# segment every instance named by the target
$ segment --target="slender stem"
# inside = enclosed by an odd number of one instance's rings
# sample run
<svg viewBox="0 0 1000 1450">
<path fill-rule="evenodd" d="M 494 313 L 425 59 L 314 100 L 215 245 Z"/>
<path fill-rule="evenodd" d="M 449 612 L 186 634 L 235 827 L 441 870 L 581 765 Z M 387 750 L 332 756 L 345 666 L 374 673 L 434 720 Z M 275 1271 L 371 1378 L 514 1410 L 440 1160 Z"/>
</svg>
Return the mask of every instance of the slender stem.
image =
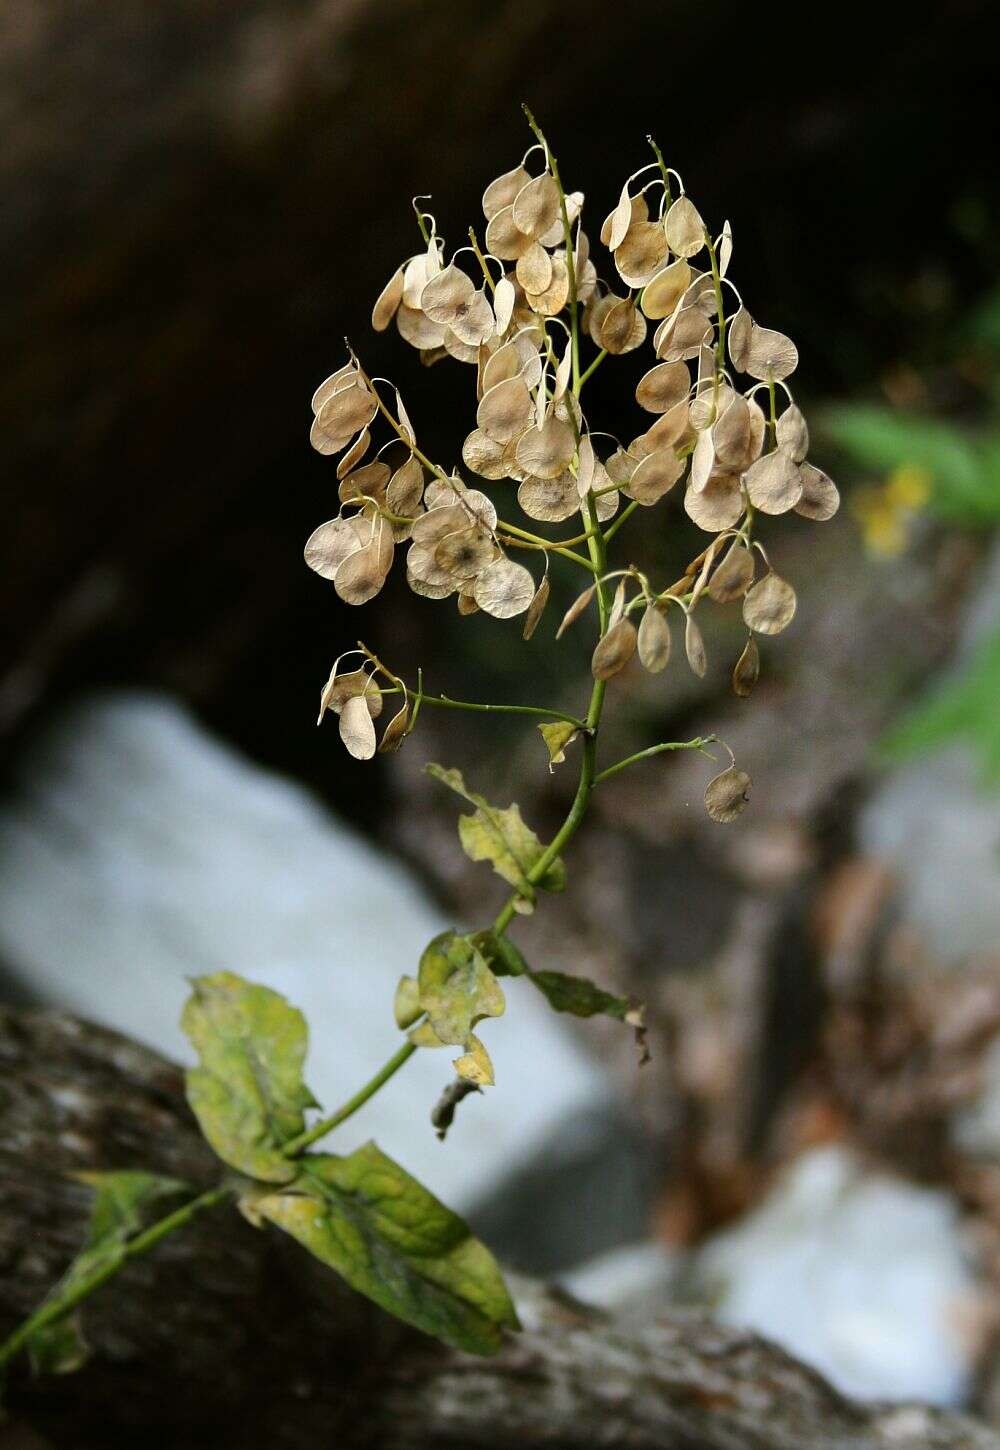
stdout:
<svg viewBox="0 0 1000 1450">
<path fill-rule="evenodd" d="M 193 1199 L 123 1244 L 118 1252 L 69 1287 L 64 1294 L 49 1300 L 25 1320 L 0 1347 L 0 1369 L 10 1362 L 28 1343 L 37 1332 L 57 1322 L 63 1318 L 118 1272 L 124 1263 L 149 1251 L 171 1233 L 187 1224 L 197 1213 L 220 1203 L 233 1192 L 231 1185 L 222 1184 Z"/>
<path fill-rule="evenodd" d="M 672 198 L 669 175 L 661 149 L 653 137 L 649 135 L 647 140 L 653 150 L 659 165 L 664 186 L 666 203 L 669 207 Z"/>
<path fill-rule="evenodd" d="M 618 531 L 639 506 L 638 500 L 632 500 L 619 515 L 609 526 L 605 533 L 605 540 L 606 544 L 610 542 Z"/>
<path fill-rule="evenodd" d="M 503 520 L 498 520 L 497 527 L 498 532 L 511 535 L 515 540 L 524 541 L 525 545 L 537 548 L 542 548 L 549 552 L 558 554 L 571 560 L 592 573 L 593 564 L 579 554 L 565 547 L 559 542 L 550 541 Z M 580 541 L 585 538 L 590 540 L 590 533 L 580 536 Z"/>
<path fill-rule="evenodd" d="M 474 226 L 470 226 L 468 230 L 471 245 L 475 255 L 480 264 L 485 280 L 490 289 L 491 294 L 495 294 L 497 284 L 494 281 L 478 242 Z"/>
<path fill-rule="evenodd" d="M 589 379 L 608 355 L 607 350 L 603 348 L 593 360 L 581 375 L 578 381 L 578 389 L 582 389 L 583 386 Z"/>
<path fill-rule="evenodd" d="M 717 736 L 711 735 L 703 738 L 700 737 L 686 742 L 664 742 L 645 749 L 621 760 L 600 772 L 594 779 L 594 785 L 606 780 L 632 764 L 663 752 L 690 749 L 703 750 L 706 745 L 716 742 Z"/>
<path fill-rule="evenodd" d="M 523 714 L 564 721 L 581 729 L 586 728 L 586 722 L 571 714 L 554 709 L 524 705 L 511 705 L 495 703 L 480 703 L 455 700 L 443 695 L 423 695 L 424 704 L 449 708 L 494 713 Z M 410 700 L 417 698 L 415 692 L 407 690 Z"/>
<path fill-rule="evenodd" d="M 350 1117 L 384 1086 L 417 1050 L 414 1044 L 407 1041 L 364 1086 L 331 1115 L 321 1120 L 304 1132 L 284 1145 L 282 1152 L 285 1157 L 295 1157 Z"/>
</svg>

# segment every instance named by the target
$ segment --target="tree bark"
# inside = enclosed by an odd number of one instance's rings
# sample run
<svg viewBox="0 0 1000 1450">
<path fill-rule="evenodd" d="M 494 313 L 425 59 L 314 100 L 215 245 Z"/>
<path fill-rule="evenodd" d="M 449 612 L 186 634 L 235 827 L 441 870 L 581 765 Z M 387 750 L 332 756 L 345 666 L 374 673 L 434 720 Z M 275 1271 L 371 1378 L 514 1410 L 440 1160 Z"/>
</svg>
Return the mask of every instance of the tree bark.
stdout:
<svg viewBox="0 0 1000 1450">
<path fill-rule="evenodd" d="M 912 1405 L 887 1407 L 852 1403 L 787 1354 L 755 1335 L 720 1327 L 699 1314 L 673 1314 L 644 1326 L 626 1325 L 529 1280 L 512 1281 L 526 1328 L 493 1359 L 483 1361 L 449 1351 L 389 1320 L 274 1232 L 257 1232 L 226 1208 L 207 1214 L 151 1256 L 131 1265 L 87 1305 L 83 1323 L 95 1356 L 77 1375 L 32 1382 L 21 1367 L 12 1377 L 9 1406 L 18 1419 L 0 1435 L 0 1447 L 43 1443 L 85 1450 L 143 1439 L 146 1449 L 173 1447 L 381 1446 L 385 1450 L 460 1445 L 466 1450 L 629 1446 L 631 1450 L 946 1450 L 1000 1450 L 1000 1436 L 960 1414 Z M 207 1185 L 217 1169 L 185 1106 L 179 1070 L 152 1052 L 112 1033 L 55 1013 L 0 1012 L 0 1172 L 5 1183 L 0 1218 L 0 1331 L 7 1333 L 61 1273 L 82 1235 L 87 1196 L 72 1171 L 141 1166 Z"/>
</svg>

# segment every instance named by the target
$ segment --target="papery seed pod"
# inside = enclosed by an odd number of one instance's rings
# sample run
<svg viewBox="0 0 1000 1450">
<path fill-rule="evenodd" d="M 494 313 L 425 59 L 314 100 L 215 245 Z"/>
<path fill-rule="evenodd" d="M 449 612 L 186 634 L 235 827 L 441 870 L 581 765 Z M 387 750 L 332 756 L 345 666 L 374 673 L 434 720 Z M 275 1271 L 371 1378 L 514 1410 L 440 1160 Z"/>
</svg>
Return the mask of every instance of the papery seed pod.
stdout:
<svg viewBox="0 0 1000 1450">
<path fill-rule="evenodd" d="M 362 697 L 354 696 L 347 700 L 340 713 L 339 728 L 340 737 L 351 756 L 359 760 L 366 760 L 374 757 L 376 746 L 376 736 L 371 716 Z"/>
<path fill-rule="evenodd" d="M 803 485 L 801 470 L 786 453 L 776 449 L 760 458 L 747 469 L 743 477 L 747 493 L 753 506 L 766 514 L 779 515 L 795 507 L 802 495 Z"/>
<path fill-rule="evenodd" d="M 365 498 L 373 499 L 382 507 L 386 501 L 386 490 L 391 474 L 387 465 L 376 460 L 353 471 L 340 480 L 338 492 L 340 501 L 346 504 Z"/>
<path fill-rule="evenodd" d="M 553 264 L 552 257 L 539 242 L 534 241 L 521 255 L 517 260 L 515 271 L 518 281 L 526 293 L 542 293 L 550 286 L 553 274 Z"/>
<path fill-rule="evenodd" d="M 669 661 L 671 642 L 669 626 L 663 611 L 656 604 L 649 604 L 646 609 L 638 628 L 637 645 L 639 659 L 645 669 L 651 673 L 657 673 L 663 670 Z"/>
<path fill-rule="evenodd" d="M 714 470 L 700 490 L 692 487 L 687 490 L 684 500 L 685 511 L 698 527 L 708 532 L 718 533 L 735 525 L 744 512 L 745 502 L 739 475 L 721 470 Z"/>
<path fill-rule="evenodd" d="M 795 512 L 814 521 L 826 521 L 833 517 L 839 508 L 840 496 L 837 487 L 825 473 L 807 462 L 800 465 L 800 474 L 803 486 L 801 497 L 795 507 Z"/>
<path fill-rule="evenodd" d="M 556 633 L 556 640 L 560 639 L 567 628 L 579 618 L 593 600 L 596 590 L 596 584 L 588 587 L 575 599 L 564 615 Z"/>
<path fill-rule="evenodd" d="M 516 299 L 516 292 L 513 284 L 508 277 L 504 276 L 497 284 L 493 300 L 497 335 L 504 336 L 510 324 Z"/>
<path fill-rule="evenodd" d="M 796 370 L 798 362 L 798 352 L 791 339 L 776 330 L 764 328 L 752 323 L 749 346 L 747 351 L 745 371 L 752 377 L 762 380 L 783 380 Z"/>
<path fill-rule="evenodd" d="M 790 404 L 776 421 L 776 441 L 778 448 L 785 453 L 797 464 L 801 464 L 806 457 L 809 445 L 809 435 L 806 421 L 801 411 L 795 404 Z"/>
<path fill-rule="evenodd" d="M 558 255 L 552 259 L 552 276 L 548 287 L 538 293 L 526 292 L 526 299 L 534 312 L 542 316 L 555 316 L 565 307 L 569 293 L 569 277 L 565 261 Z"/>
<path fill-rule="evenodd" d="M 555 478 L 545 479 L 529 476 L 518 486 L 518 502 L 523 511 L 534 520 L 548 522 L 562 522 L 573 516 L 579 509 L 580 503 L 576 480 L 570 471 L 566 470 Z"/>
<path fill-rule="evenodd" d="M 686 617 L 685 632 L 685 651 L 689 666 L 694 674 L 700 678 L 704 676 L 707 670 L 707 656 L 701 631 L 694 618 L 693 614 L 689 612 Z"/>
<path fill-rule="evenodd" d="M 526 568 L 506 558 L 500 558 L 485 569 L 476 579 L 475 600 L 482 610 L 496 618 L 505 619 L 524 613 L 529 607 L 535 592 L 534 580 Z"/>
<path fill-rule="evenodd" d="M 318 420 L 314 418 L 310 429 L 309 440 L 311 447 L 322 456 L 330 456 L 340 451 L 346 442 L 346 438 L 326 435 L 319 425 Z"/>
<path fill-rule="evenodd" d="M 740 697 L 749 697 L 759 676 L 760 660 L 758 647 L 755 640 L 751 634 L 734 667 L 732 675 L 732 687 L 735 694 Z"/>
<path fill-rule="evenodd" d="M 705 803 L 708 813 L 712 819 L 721 823 L 728 823 L 734 820 L 746 807 L 749 802 L 752 784 L 750 776 L 745 772 L 732 766 L 715 777 L 709 782 L 705 792 Z"/>
<path fill-rule="evenodd" d="M 411 531 L 411 537 L 415 546 L 431 548 L 450 533 L 468 526 L 469 518 L 455 499 L 449 494 L 450 501 L 435 504 L 414 521 Z M 431 491 L 429 486 L 428 497 Z"/>
<path fill-rule="evenodd" d="M 482 390 L 481 397 L 498 384 L 516 377 L 523 372 L 524 358 L 516 340 L 512 340 L 500 345 L 482 367 Z"/>
<path fill-rule="evenodd" d="M 403 269 L 399 268 L 388 281 L 374 304 L 371 319 L 372 328 L 377 332 L 385 331 L 393 319 L 403 297 L 404 283 Z"/>
<path fill-rule="evenodd" d="M 721 277 L 726 277 L 732 256 L 733 244 L 732 232 L 730 222 L 725 220 L 720 238 L 718 249 L 718 266 Z"/>
<path fill-rule="evenodd" d="M 475 580 L 463 582 L 456 596 L 457 609 L 460 616 L 466 617 L 480 611 L 474 596 L 474 588 Z"/>
<path fill-rule="evenodd" d="M 488 222 L 485 235 L 486 250 L 502 261 L 514 261 L 531 246 L 534 239 L 519 229 L 515 224 L 512 205 L 498 210 Z"/>
<path fill-rule="evenodd" d="M 386 488 L 386 505 L 393 514 L 404 516 L 415 515 L 420 508 L 424 485 L 424 472 L 419 460 L 412 454 L 393 474 Z"/>
<path fill-rule="evenodd" d="M 383 709 L 383 698 L 381 692 L 370 675 L 363 668 L 338 675 L 336 663 L 321 692 L 319 724 L 327 710 L 339 715 L 348 699 L 356 696 L 363 698 L 372 720 L 378 718 Z"/>
<path fill-rule="evenodd" d="M 667 319 L 688 289 L 692 279 L 692 270 L 685 259 L 678 258 L 657 272 L 644 288 L 641 303 L 642 310 L 650 320 Z"/>
<path fill-rule="evenodd" d="M 662 224 L 640 220 L 631 224 L 625 237 L 614 253 L 615 265 L 623 281 L 631 288 L 642 288 L 653 279 L 662 268 L 668 256 L 667 242 Z"/>
<path fill-rule="evenodd" d="M 707 588 L 708 596 L 718 603 L 726 604 L 742 597 L 753 582 L 754 572 L 754 556 L 738 539 L 712 575 Z"/>
<path fill-rule="evenodd" d="M 748 627 L 758 633 L 770 635 L 777 634 L 784 630 L 794 617 L 797 603 L 794 588 L 772 570 L 748 591 L 743 601 L 743 618 Z"/>
<path fill-rule="evenodd" d="M 462 447 L 462 459 L 468 468 L 482 477 L 492 481 L 500 480 L 507 476 L 503 455 L 506 445 L 496 442 L 481 430 L 477 428 L 467 436 Z"/>
<path fill-rule="evenodd" d="M 433 273 L 429 268 L 429 253 L 422 253 L 408 260 L 403 269 L 403 288 L 401 304 L 412 310 L 420 310 L 420 298 L 424 287 L 432 275 L 436 275 L 440 268 L 436 268 Z"/>
<path fill-rule="evenodd" d="M 693 432 L 690 426 L 690 411 L 687 398 L 683 398 L 680 402 L 662 414 L 643 436 L 650 449 L 669 445 L 680 446 Z"/>
<path fill-rule="evenodd" d="M 460 581 L 476 576 L 492 562 L 497 554 L 497 547 L 489 535 L 477 527 L 469 527 L 447 535 L 435 545 L 434 552 L 435 563 L 439 569 Z"/>
<path fill-rule="evenodd" d="M 657 358 L 666 362 L 689 360 L 697 356 L 704 342 L 711 334 L 711 326 L 698 306 L 678 304 L 673 313 L 660 325 L 654 337 L 654 346 Z"/>
<path fill-rule="evenodd" d="M 687 399 L 690 386 L 690 374 L 685 364 L 681 362 L 657 364 L 644 374 L 635 388 L 636 401 L 643 409 L 654 414 L 663 414 Z"/>
<path fill-rule="evenodd" d="M 726 388 L 724 399 L 720 399 L 720 405 L 718 415 L 712 427 L 712 438 L 716 456 L 721 464 L 727 468 L 739 471 L 747 467 L 751 457 L 752 439 L 752 420 L 749 405 L 742 396 Z"/>
<path fill-rule="evenodd" d="M 729 321 L 727 331 L 727 341 L 730 358 L 734 367 L 738 372 L 746 372 L 750 349 L 751 336 L 754 324 L 746 308 L 741 305 L 738 311 Z"/>
<path fill-rule="evenodd" d="M 318 414 L 323 405 L 333 394 L 352 381 L 357 379 L 357 372 L 353 363 L 349 362 L 337 370 L 323 381 L 316 389 L 311 400 L 311 406 L 314 415 Z"/>
<path fill-rule="evenodd" d="M 367 541 L 368 530 L 365 525 L 365 533 L 362 537 L 356 520 L 338 517 L 318 526 L 309 537 L 304 548 L 305 561 L 309 568 L 324 578 L 333 580 L 340 565 Z"/>
<path fill-rule="evenodd" d="M 626 602 L 626 580 L 623 576 L 619 581 L 617 585 L 608 617 L 607 632 L 610 632 L 623 616 Z"/>
<path fill-rule="evenodd" d="M 541 619 L 549 599 L 550 587 L 547 574 L 539 584 L 532 599 L 526 614 L 522 634 L 522 638 L 526 641 L 530 640 Z"/>
<path fill-rule="evenodd" d="M 676 455 L 672 447 L 654 448 L 642 459 L 623 488 L 627 495 L 644 506 L 651 506 L 658 502 L 674 485 L 683 473 L 684 463 Z"/>
<path fill-rule="evenodd" d="M 423 353 L 431 352 L 443 346 L 445 331 L 443 326 L 432 321 L 420 309 L 412 309 L 403 302 L 396 313 L 396 327 L 402 339 Z"/>
<path fill-rule="evenodd" d="M 521 377 L 513 377 L 496 385 L 486 392 L 477 409 L 477 423 L 480 429 L 495 441 L 503 444 L 521 436 L 531 424 L 533 408 L 530 391 Z"/>
<path fill-rule="evenodd" d="M 527 429 L 519 438 L 516 449 L 517 460 L 529 475 L 543 479 L 555 478 L 566 470 L 575 452 L 575 440 L 572 428 L 553 414 L 539 426 Z"/>
<path fill-rule="evenodd" d="M 477 351 L 463 360 L 470 362 L 477 361 L 479 346 L 495 334 L 496 326 L 493 311 L 483 289 L 475 291 L 467 307 L 460 311 L 450 325 L 450 329 L 462 344 Z M 448 345 L 447 331 L 444 344 Z"/>
<path fill-rule="evenodd" d="M 378 746 L 378 753 L 383 754 L 393 753 L 398 750 L 406 737 L 409 720 L 409 704 L 407 700 L 402 706 L 392 717 L 386 726 Z"/>
<path fill-rule="evenodd" d="M 371 543 L 353 553 L 339 566 L 334 577 L 334 586 L 338 596 L 346 603 L 356 606 L 366 603 L 377 595 L 382 587 L 391 564 L 393 544 L 390 530 L 385 525 L 381 532 L 377 532 Z M 386 561 L 386 542 L 389 550 L 388 565 Z"/>
<path fill-rule="evenodd" d="M 342 456 L 337 465 L 336 474 L 339 481 L 353 470 L 367 452 L 371 441 L 371 435 L 369 430 L 366 426 L 357 436 L 354 441 Z"/>
<path fill-rule="evenodd" d="M 518 193 L 531 179 L 529 174 L 522 166 L 518 166 L 498 177 L 488 185 L 483 194 L 482 207 L 485 218 L 489 221 L 501 209 L 511 206 Z"/>
<path fill-rule="evenodd" d="M 577 456 L 577 469 L 576 482 L 579 498 L 585 497 L 593 485 L 597 462 L 591 437 L 588 432 L 582 436 L 579 442 Z"/>
<path fill-rule="evenodd" d="M 664 220 L 664 229 L 670 249 L 678 256 L 686 259 L 695 255 L 705 245 L 706 231 L 704 223 L 696 208 L 687 196 L 680 196 L 674 200 L 668 211 Z"/>
<path fill-rule="evenodd" d="M 645 339 L 647 329 L 645 319 L 632 300 L 624 299 L 614 302 L 604 313 L 600 321 L 598 334 L 593 340 L 613 355 L 622 355 L 640 346 Z"/>
<path fill-rule="evenodd" d="M 343 438 L 345 443 L 373 420 L 377 409 L 377 403 L 372 393 L 363 382 L 358 381 L 331 394 L 323 403 L 316 416 L 318 428 L 332 438 Z"/>
<path fill-rule="evenodd" d="M 591 664 L 593 677 L 600 681 L 607 681 L 622 670 L 632 657 L 637 647 L 637 630 L 629 618 L 621 618 L 598 642 L 593 652 Z"/>
<path fill-rule="evenodd" d="M 618 203 L 602 224 L 600 235 L 602 243 L 614 252 L 624 239 L 633 220 L 633 208 L 629 193 L 629 182 L 626 182 L 622 189 Z"/>
<path fill-rule="evenodd" d="M 512 217 L 517 229 L 530 238 L 538 238 L 552 227 L 560 217 L 560 204 L 559 189 L 550 173 L 545 172 L 534 178 L 523 186 L 512 203 Z"/>
</svg>

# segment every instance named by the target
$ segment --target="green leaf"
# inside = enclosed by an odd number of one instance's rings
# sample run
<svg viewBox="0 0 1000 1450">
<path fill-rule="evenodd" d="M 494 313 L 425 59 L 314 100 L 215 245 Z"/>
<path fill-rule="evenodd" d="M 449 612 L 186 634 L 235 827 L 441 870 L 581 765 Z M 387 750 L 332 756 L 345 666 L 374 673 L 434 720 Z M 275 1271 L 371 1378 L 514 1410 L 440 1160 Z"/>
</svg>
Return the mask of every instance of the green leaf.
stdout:
<svg viewBox="0 0 1000 1450">
<path fill-rule="evenodd" d="M 963 738 L 971 743 L 979 755 L 986 781 L 993 784 L 1000 782 L 1000 630 L 982 644 L 962 672 L 954 679 L 946 682 L 908 713 L 882 742 L 881 753 L 888 760 L 906 759 L 937 748 L 953 740 Z"/>
<path fill-rule="evenodd" d="M 175 1179 L 140 1171 L 82 1172 L 74 1176 L 94 1189 L 94 1198 L 84 1245 L 62 1277 L 46 1297 L 42 1307 L 58 1302 L 82 1280 L 105 1267 L 115 1265 L 121 1260 L 127 1241 L 143 1229 L 147 1210 L 155 1201 L 187 1191 L 187 1185 Z M 78 1310 L 35 1331 L 26 1345 L 36 1373 L 70 1373 L 80 1368 L 89 1357 L 90 1351 L 83 1333 L 81 1318 Z"/>
<path fill-rule="evenodd" d="M 500 876 L 518 890 L 525 910 L 531 910 L 535 899 L 534 884 L 547 891 L 561 891 L 565 886 L 565 866 L 559 857 L 549 865 L 537 882 L 533 883 L 528 877 L 546 850 L 537 836 L 522 819 L 519 806 L 515 803 L 506 808 L 493 807 L 485 798 L 467 789 L 461 771 L 430 763 L 426 768 L 430 774 L 476 808 L 473 814 L 460 816 L 459 835 L 464 851 L 474 861 L 488 860 Z"/>
<path fill-rule="evenodd" d="M 498 1266 L 489 1251 L 472 1236 L 466 1224 L 371 1142 L 348 1156 L 316 1155 L 303 1160 L 303 1173 L 292 1185 L 257 1202 L 257 1212 L 295 1238 L 320 1260 L 336 1270 L 352 1287 L 398 1317 L 455 1348 L 487 1356 L 502 1347 L 503 1329 L 520 1327 Z"/>
<path fill-rule="evenodd" d="M 908 463 L 925 469 L 931 480 L 931 506 L 940 517 L 964 525 L 990 526 L 1000 520 L 1000 441 L 994 433 L 977 437 L 947 422 L 869 405 L 839 407 L 826 416 L 824 425 L 835 441 L 867 469 L 890 470 Z"/>
<path fill-rule="evenodd" d="M 295 1167 L 281 1155 L 281 1147 L 304 1130 L 304 1108 L 317 1105 L 301 1076 L 309 1035 L 304 1017 L 279 994 L 227 971 L 196 979 L 182 1016 L 182 1027 L 199 1054 L 200 1066 L 186 1073 L 188 1101 L 208 1142 L 224 1162 L 253 1178 L 282 1183 L 295 1175 Z"/>
<path fill-rule="evenodd" d="M 598 987 L 586 978 L 554 971 L 528 972 L 529 979 L 545 997 L 554 1010 L 585 1018 L 597 1015 L 604 1015 L 623 1021 L 634 1029 L 641 1066 L 650 1059 L 646 1039 L 644 1007 L 634 999 L 615 996 Z"/>
<path fill-rule="evenodd" d="M 518 976 L 527 973 L 529 969 L 525 958 L 516 946 L 502 933 L 498 934 L 487 928 L 474 934 L 470 939 L 481 953 L 495 976 Z"/>
<path fill-rule="evenodd" d="M 565 761 L 565 749 L 579 734 L 579 728 L 566 721 L 556 721 L 554 722 L 542 722 L 537 727 L 543 738 L 548 751 L 550 773 L 554 771 L 554 766 Z"/>
<path fill-rule="evenodd" d="M 421 956 L 418 979 L 420 1007 L 426 1012 L 431 1030 L 440 1043 L 466 1045 L 476 1024 L 483 1018 L 501 1016 L 505 1009 L 504 993 L 483 956 L 468 939 L 449 930 L 433 939 Z"/>
</svg>

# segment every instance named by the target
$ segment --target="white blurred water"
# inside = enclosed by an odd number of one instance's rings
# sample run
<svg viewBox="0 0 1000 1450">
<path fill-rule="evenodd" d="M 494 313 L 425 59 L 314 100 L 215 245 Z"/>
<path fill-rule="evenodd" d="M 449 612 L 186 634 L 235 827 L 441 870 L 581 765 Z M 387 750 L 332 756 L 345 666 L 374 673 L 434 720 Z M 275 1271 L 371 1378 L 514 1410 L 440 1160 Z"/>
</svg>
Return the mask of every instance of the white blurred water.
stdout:
<svg viewBox="0 0 1000 1450">
<path fill-rule="evenodd" d="M 21 764 L 15 792 L 0 812 L 0 960 L 32 997 L 116 1028 L 184 1062 L 191 1056 L 177 1023 L 189 976 L 227 968 L 277 989 L 305 1011 L 312 1031 L 307 1080 L 324 1106 L 333 1107 L 363 1084 L 400 1043 L 390 1007 L 398 976 L 413 971 L 422 946 L 447 925 L 404 868 L 374 850 L 294 783 L 265 772 L 206 734 L 180 706 L 162 697 L 120 693 L 92 700 L 64 716 Z M 604 1075 L 527 984 L 509 982 L 507 1017 L 484 1024 L 482 1034 L 496 1066 L 497 1086 L 463 1104 L 445 1144 L 437 1142 L 428 1112 L 452 1074 L 448 1053 L 423 1051 L 336 1137 L 339 1150 L 372 1138 L 458 1208 L 486 1197 L 555 1138 L 568 1118 L 612 1106 Z"/>
</svg>

